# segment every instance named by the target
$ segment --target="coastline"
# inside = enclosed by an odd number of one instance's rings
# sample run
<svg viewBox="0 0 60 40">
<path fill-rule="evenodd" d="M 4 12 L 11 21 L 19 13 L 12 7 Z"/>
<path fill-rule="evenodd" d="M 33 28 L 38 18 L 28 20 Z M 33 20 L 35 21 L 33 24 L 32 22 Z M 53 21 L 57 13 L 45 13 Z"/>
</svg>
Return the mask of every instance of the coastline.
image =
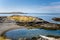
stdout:
<svg viewBox="0 0 60 40">
<path fill-rule="evenodd" d="M 27 21 L 23 19 L 24 21 L 22 21 L 20 19 L 16 21 L 15 19 L 9 19 L 9 16 L 8 19 L 6 19 L 2 21 L 3 22 L 3 24 L 0 25 L 0 36 L 2 34 L 3 35 L 6 32 L 10 30 L 13 30 L 13 29 L 22 29 L 22 28 L 27 28 L 27 29 L 35 29 L 35 28 L 41 28 L 41 29 L 45 29 L 45 30 L 60 30 L 59 26 L 60 26 L 60 24 L 58 25 L 58 24 L 50 23 L 40 18 L 37 18 L 37 17 L 32 17 L 32 16 L 22 16 L 22 18 L 26 18 L 31 21 Z M 32 17 L 32 19 L 33 21 L 32 21 L 29 19 L 29 17 Z M 33 20 L 33 18 L 35 18 L 35 20 Z M 53 37 L 51 39 L 54 39 Z M 14 15 L 17 16 L 17 15 Z M 21 17 L 21 16 L 18 16 Z M 4 19 L 4 17 L 3 18 Z M 10 23 L 10 22 L 12 22 Z M 6 23 L 8 23 L 6 24 Z M 6 18 L 6 17 L 5 17 Z M 18 18 L 18 17 L 17 18 Z M 25 21 L 26 21 L 26 22 Z M 5 23 L 5 24 L 4 23 Z M 43 37 L 43 36 L 42 36 Z M 50 38 L 50 37 L 49 37 Z M 50 39 L 49 40 L 50 40 Z"/>
</svg>

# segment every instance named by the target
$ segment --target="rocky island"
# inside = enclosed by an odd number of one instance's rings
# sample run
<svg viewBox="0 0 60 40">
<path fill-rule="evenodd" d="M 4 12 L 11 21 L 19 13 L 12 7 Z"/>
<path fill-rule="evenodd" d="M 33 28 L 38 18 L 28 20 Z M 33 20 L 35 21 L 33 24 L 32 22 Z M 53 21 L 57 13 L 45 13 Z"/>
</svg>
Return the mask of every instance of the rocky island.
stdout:
<svg viewBox="0 0 60 40">
<path fill-rule="evenodd" d="M 52 18 L 52 20 L 60 22 L 60 18 L 54 17 L 56 18 Z"/>
</svg>

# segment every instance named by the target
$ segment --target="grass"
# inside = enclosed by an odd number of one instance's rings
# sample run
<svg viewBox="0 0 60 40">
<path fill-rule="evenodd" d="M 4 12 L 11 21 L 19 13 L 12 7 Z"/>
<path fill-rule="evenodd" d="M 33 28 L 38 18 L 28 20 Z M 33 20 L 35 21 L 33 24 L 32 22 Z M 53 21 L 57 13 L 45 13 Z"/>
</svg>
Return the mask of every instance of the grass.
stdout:
<svg viewBox="0 0 60 40">
<path fill-rule="evenodd" d="M 0 37 L 0 40 L 7 40 L 3 37 Z"/>
<path fill-rule="evenodd" d="M 16 21 L 27 22 L 33 21 L 37 18 L 29 16 L 15 16 L 17 15 L 13 16 L 8 17 L 8 18 Z"/>
</svg>

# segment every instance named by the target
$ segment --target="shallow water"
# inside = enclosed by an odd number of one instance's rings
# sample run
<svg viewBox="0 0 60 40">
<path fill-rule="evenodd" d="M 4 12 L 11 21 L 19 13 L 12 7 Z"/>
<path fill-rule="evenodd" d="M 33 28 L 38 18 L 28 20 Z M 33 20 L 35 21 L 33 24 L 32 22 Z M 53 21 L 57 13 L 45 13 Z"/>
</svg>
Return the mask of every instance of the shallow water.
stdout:
<svg viewBox="0 0 60 40">
<path fill-rule="evenodd" d="M 31 30 L 25 29 L 15 29 L 17 30 L 13 30 L 6 32 L 6 34 L 5 35 L 10 38 L 15 38 L 24 37 L 22 38 L 27 37 L 27 38 L 30 37 L 28 38 L 32 37 L 36 37 L 40 35 L 46 35 L 44 36 L 49 35 L 60 36 L 60 30 L 50 30 L 38 29 L 29 29 Z"/>
</svg>

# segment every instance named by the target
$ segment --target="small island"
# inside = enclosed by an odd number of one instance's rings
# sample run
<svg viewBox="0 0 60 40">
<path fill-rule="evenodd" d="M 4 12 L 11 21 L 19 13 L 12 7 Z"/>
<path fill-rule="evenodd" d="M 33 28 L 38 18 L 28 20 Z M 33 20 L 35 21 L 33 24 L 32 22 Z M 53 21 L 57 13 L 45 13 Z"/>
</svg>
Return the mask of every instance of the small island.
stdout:
<svg viewBox="0 0 60 40">
<path fill-rule="evenodd" d="M 52 20 L 59 22 L 60 22 L 60 18 L 54 17 L 56 18 L 52 18 Z"/>
</svg>

